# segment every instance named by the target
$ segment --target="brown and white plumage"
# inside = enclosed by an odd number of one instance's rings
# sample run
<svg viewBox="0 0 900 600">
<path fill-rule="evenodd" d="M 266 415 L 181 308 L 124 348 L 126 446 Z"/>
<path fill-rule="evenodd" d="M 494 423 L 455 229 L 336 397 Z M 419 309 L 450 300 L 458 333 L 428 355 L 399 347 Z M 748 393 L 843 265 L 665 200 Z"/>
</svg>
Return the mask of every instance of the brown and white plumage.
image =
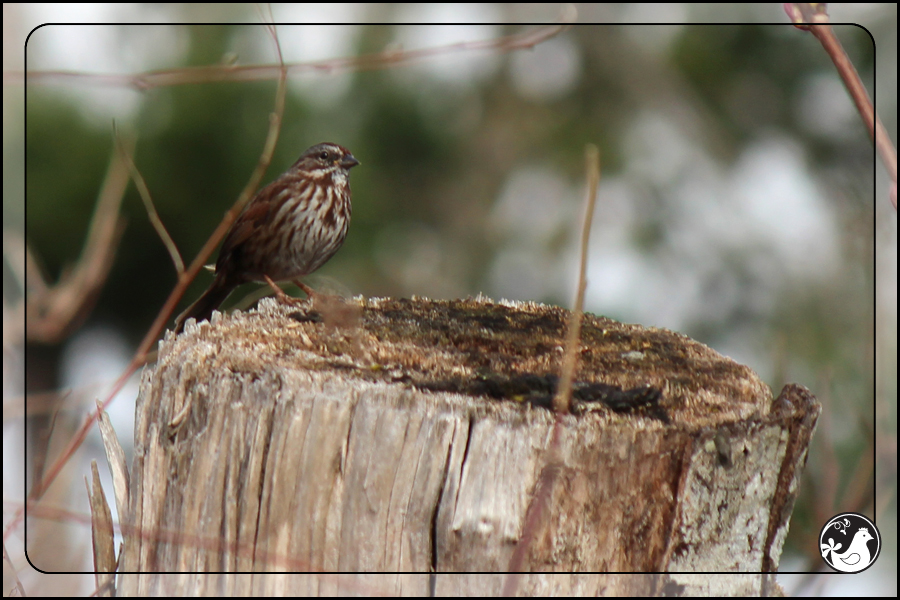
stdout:
<svg viewBox="0 0 900 600">
<path fill-rule="evenodd" d="M 207 320 L 235 288 L 244 283 L 254 281 L 265 282 L 267 278 L 273 281 L 295 280 L 316 271 L 337 252 L 346 237 L 351 215 L 351 197 L 348 170 L 360 163 L 347 149 L 332 143 L 322 143 L 309 148 L 287 171 L 261 190 L 243 210 L 224 239 L 216 264 L 214 281 L 203 295 L 176 319 L 176 333 L 180 332 L 188 318 Z"/>
</svg>

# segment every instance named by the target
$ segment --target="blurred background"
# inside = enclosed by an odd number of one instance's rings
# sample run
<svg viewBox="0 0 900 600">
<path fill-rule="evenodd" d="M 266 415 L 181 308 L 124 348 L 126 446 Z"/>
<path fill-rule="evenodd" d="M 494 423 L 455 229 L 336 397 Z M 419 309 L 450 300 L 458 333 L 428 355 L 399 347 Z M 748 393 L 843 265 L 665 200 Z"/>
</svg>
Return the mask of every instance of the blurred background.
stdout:
<svg viewBox="0 0 900 600">
<path fill-rule="evenodd" d="M 896 593 L 896 522 L 896 212 L 888 202 L 888 181 L 869 136 L 830 60 L 814 36 L 790 26 L 780 5 L 575 5 L 467 4 L 273 5 L 276 22 L 344 22 L 389 24 L 277 26 L 285 62 L 298 63 L 441 47 L 433 56 L 367 70 L 330 63 L 291 76 L 279 143 L 263 183 L 273 180 L 312 144 L 329 140 L 348 147 L 363 164 L 352 171 L 353 219 L 344 248 L 306 283 L 345 295 L 459 298 L 474 294 L 571 306 L 576 285 L 577 246 L 585 192 L 585 144 L 600 147 L 602 175 L 591 239 L 585 310 L 617 319 L 680 331 L 753 368 L 777 393 L 787 381 L 806 385 L 825 405 L 781 565 L 782 571 L 816 571 L 818 527 L 838 511 L 856 510 L 876 519 L 886 541 L 881 562 L 865 573 L 867 594 Z M 133 185 L 126 190 L 120 213 L 128 220 L 106 280 L 82 323 L 57 340 L 24 339 L 23 239 L 47 285 L 53 285 L 79 258 L 115 146 L 113 121 L 123 137 L 136 140 L 133 156 L 160 216 L 186 262 L 190 262 L 245 186 L 261 153 L 274 103 L 276 81 L 185 82 L 135 90 L 121 77 L 190 66 L 278 64 L 274 44 L 255 5 L 4 5 L 4 523 L 33 481 L 36 436 L 52 458 L 126 365 L 175 284 L 177 273 Z M 892 139 L 896 140 L 896 4 L 828 5 L 837 35 L 859 72 Z M 74 518 L 29 519 L 29 557 L 42 554 L 49 571 L 90 570 L 90 528 Z M 579 24 L 528 49 L 447 49 L 454 44 L 495 39 L 543 27 L 574 11 Z M 87 511 L 81 479 L 100 443 L 89 439 L 58 484 L 56 502 L 82 515 Z M 860 579 L 848 590 L 835 578 L 779 577 L 789 591 L 858 595 Z M 128 444 L 138 376 L 110 407 L 122 442 Z M 23 394 L 29 393 L 30 461 L 23 466 Z M 14 568 L 25 571 L 22 526 L 12 534 Z M 175 313 L 201 294 L 212 278 L 202 271 Z M 31 594 L 72 588 L 46 576 L 31 583 Z M 24 59 L 29 73 L 64 71 L 72 76 L 21 80 Z M 230 307 L 259 286 L 242 286 L 224 306 Z M 148 23 L 127 25 L 37 25 L 50 22 Z M 42 281 L 30 275 L 26 288 L 31 295 Z M 91 593 L 93 580 L 85 578 L 80 592 Z M 182 25 L 198 21 L 246 24 Z M 634 25 L 649 22 L 710 24 Z"/>
</svg>

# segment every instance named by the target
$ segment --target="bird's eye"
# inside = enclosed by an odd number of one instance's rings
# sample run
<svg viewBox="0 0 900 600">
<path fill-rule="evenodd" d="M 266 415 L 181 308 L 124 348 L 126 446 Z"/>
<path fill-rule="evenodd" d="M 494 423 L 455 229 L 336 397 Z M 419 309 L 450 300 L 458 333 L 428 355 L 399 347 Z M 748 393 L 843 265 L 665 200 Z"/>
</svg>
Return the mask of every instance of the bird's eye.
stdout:
<svg viewBox="0 0 900 600">
<path fill-rule="evenodd" d="M 327 151 L 323 151 L 320 155 L 320 159 L 326 161 L 329 159 L 329 155 Z"/>
</svg>

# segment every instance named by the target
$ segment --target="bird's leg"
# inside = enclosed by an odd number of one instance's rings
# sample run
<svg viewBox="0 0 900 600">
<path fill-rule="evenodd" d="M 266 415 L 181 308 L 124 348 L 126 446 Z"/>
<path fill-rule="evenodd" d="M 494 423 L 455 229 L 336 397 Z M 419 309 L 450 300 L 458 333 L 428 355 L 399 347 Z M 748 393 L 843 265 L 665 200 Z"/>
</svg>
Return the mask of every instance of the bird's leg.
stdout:
<svg viewBox="0 0 900 600">
<path fill-rule="evenodd" d="M 295 305 L 303 302 L 303 300 L 289 296 L 269 277 L 266 275 L 262 275 L 267 284 L 271 287 L 275 294 L 276 299 L 283 304 L 291 304 Z"/>
<path fill-rule="evenodd" d="M 311 301 L 317 294 L 312 288 L 308 286 L 298 279 L 295 279 L 291 281 L 300 288 L 307 296 Z"/>
</svg>

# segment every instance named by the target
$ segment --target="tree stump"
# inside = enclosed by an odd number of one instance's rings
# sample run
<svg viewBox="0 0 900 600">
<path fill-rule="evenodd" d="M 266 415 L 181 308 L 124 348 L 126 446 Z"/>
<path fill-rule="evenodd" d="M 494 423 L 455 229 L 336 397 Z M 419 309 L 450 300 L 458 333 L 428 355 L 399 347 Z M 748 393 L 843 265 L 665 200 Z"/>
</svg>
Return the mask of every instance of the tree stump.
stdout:
<svg viewBox="0 0 900 600">
<path fill-rule="evenodd" d="M 557 307 L 476 299 L 449 301 L 373 299 L 318 299 L 292 308 L 264 299 L 259 310 L 214 318 L 161 341 L 157 365 L 144 371 L 137 407 L 135 454 L 123 524 L 124 546 L 118 594 L 236 595 L 379 594 L 427 595 L 574 594 L 766 593 L 767 574 L 777 568 L 806 453 L 820 408 L 807 389 L 790 384 L 777 399 L 751 370 L 680 334 L 584 315 L 572 414 L 557 417 L 548 407 L 556 389 L 569 313 Z M 546 573 L 662 573 L 654 576 L 575 574 L 559 578 Z M 531 573 L 515 580 L 501 574 L 512 567 Z M 726 579 L 697 577 L 702 572 L 730 572 Z M 448 575 L 475 571 L 494 575 Z"/>
</svg>

